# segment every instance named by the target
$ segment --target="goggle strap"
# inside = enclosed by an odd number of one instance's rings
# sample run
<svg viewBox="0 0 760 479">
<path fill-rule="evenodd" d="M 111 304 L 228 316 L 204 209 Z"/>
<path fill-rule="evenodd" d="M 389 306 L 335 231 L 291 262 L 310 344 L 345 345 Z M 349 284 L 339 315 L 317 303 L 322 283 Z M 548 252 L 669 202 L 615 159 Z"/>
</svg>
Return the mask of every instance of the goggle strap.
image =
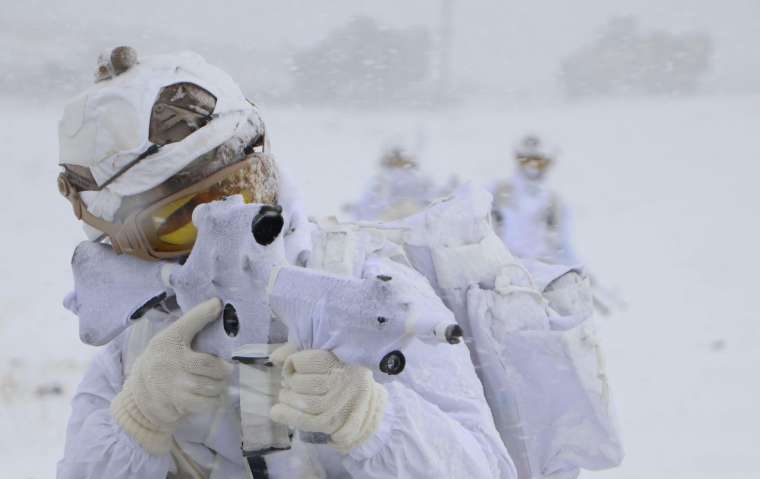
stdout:
<svg viewBox="0 0 760 479">
<path fill-rule="evenodd" d="M 77 218 L 92 227 L 100 231 L 110 238 L 112 247 L 117 254 L 127 253 L 128 252 L 144 259 L 155 259 L 145 253 L 144 249 L 139 247 L 139 238 L 138 245 L 134 245 L 130 239 L 128 234 L 124 234 L 126 228 L 122 225 L 117 225 L 104 220 L 90 213 L 80 196 L 78 191 L 71 184 L 65 173 L 60 173 L 58 180 L 59 191 L 72 205 L 74 213 Z"/>
<path fill-rule="evenodd" d="M 168 253 L 155 251 L 148 240 L 141 235 L 138 223 L 141 217 L 154 209 L 184 196 L 203 192 L 235 171 L 244 167 L 245 159 L 217 171 L 201 181 L 174 193 L 156 202 L 148 208 L 131 215 L 121 224 L 111 223 L 92 214 L 88 211 L 77 190 L 71 183 L 64 172 L 60 173 L 58 179 L 59 192 L 71 203 L 76 217 L 92 227 L 103 232 L 110 238 L 113 249 L 117 254 L 128 253 L 143 259 L 152 261 L 179 256 L 176 252 Z M 253 156 L 267 153 L 254 153 Z M 106 187 L 108 182 L 101 187 Z"/>
</svg>

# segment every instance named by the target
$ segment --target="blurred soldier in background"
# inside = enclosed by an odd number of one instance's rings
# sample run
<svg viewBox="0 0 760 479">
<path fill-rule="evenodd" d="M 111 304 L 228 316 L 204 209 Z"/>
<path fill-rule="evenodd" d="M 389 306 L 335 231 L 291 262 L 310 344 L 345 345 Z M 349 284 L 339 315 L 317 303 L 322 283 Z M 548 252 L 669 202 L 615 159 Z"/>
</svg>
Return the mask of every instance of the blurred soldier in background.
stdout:
<svg viewBox="0 0 760 479">
<path fill-rule="evenodd" d="M 389 221 L 406 217 L 419 211 L 428 205 L 432 200 L 453 190 L 454 180 L 450 181 L 448 185 L 442 189 L 437 188 L 431 179 L 420 171 L 418 162 L 416 157 L 400 146 L 396 145 L 387 149 L 382 155 L 380 161 L 380 168 L 376 175 L 371 179 L 366 190 L 359 200 L 355 203 L 345 205 L 344 210 L 355 220 L 376 220 Z"/>
<path fill-rule="evenodd" d="M 527 263 L 531 270 L 542 264 L 576 266 L 581 264 L 571 242 L 571 213 L 556 193 L 548 188 L 546 178 L 559 150 L 553 146 L 548 146 L 536 134 L 528 134 L 521 139 L 514 151 L 517 168 L 513 178 L 497 183 L 492 190 L 494 196 L 492 213 L 494 229 L 513 254 Z M 625 303 L 616 292 L 601 285 L 593 274 L 585 269 L 591 285 L 596 312 L 606 315 L 617 309 L 625 309 Z"/>
<path fill-rule="evenodd" d="M 494 195 L 493 210 L 494 228 L 513 254 L 521 258 L 541 260 L 548 263 L 572 265 L 578 262 L 570 242 L 569 225 L 569 214 L 556 193 L 548 189 L 545 180 L 549 169 L 553 164 L 555 156 L 554 150 L 549 148 L 535 135 L 527 135 L 519 143 L 514 152 L 517 168 L 514 178 L 497 183 L 492 191 Z"/>
</svg>

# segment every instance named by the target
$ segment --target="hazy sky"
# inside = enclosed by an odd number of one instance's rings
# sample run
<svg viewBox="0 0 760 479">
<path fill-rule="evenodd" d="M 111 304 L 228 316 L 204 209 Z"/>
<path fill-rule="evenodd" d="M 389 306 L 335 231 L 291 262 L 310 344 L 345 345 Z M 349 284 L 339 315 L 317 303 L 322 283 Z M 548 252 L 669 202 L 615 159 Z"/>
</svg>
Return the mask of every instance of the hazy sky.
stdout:
<svg viewBox="0 0 760 479">
<path fill-rule="evenodd" d="M 759 88 L 760 80 L 760 0 L 576 0 L 572 1 L 548 0 L 454 0 L 454 30 L 453 53 L 454 75 L 460 85 L 476 85 L 518 90 L 549 82 L 561 58 L 592 38 L 596 30 L 612 15 L 634 14 L 645 27 L 664 28 L 672 31 L 707 30 L 714 36 L 716 51 L 712 80 L 725 88 Z M 110 29 L 124 38 L 124 44 L 132 39 L 164 35 L 186 37 L 189 44 L 206 41 L 216 44 L 258 45 L 266 48 L 310 43 L 322 37 L 332 28 L 359 14 L 370 15 L 388 26 L 425 25 L 435 29 L 439 25 L 441 0 L 333 0 L 317 2 L 312 0 L 228 0 L 216 2 L 190 2 L 186 0 L 132 0 L 126 1 L 92 0 L 31 0 L 24 2 L 1 0 L 0 26 L 4 29 L 34 35 L 39 41 L 57 42 L 56 35 L 61 32 Z M 162 51 L 161 45 L 155 45 L 155 51 Z M 65 43 L 56 47 L 65 49 Z"/>
</svg>

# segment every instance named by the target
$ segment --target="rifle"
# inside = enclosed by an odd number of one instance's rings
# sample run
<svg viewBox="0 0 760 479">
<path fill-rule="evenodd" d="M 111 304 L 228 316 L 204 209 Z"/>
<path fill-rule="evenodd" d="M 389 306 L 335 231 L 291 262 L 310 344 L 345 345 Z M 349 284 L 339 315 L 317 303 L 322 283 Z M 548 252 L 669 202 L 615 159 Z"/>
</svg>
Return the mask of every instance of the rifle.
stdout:
<svg viewBox="0 0 760 479">
<path fill-rule="evenodd" d="M 332 351 L 342 362 L 366 367 L 389 376 L 400 374 L 408 366 L 403 350 L 414 338 L 427 343 L 458 344 L 462 338 L 462 329 L 430 287 L 428 294 L 410 286 L 405 278 L 384 273 L 381 266 L 364 268 L 362 277 L 343 275 L 287 264 L 284 253 L 283 212 L 276 206 L 243 203 L 242 198 L 232 197 L 225 200 L 197 206 L 193 214 L 193 221 L 198 231 L 196 243 L 185 263 L 170 272 L 168 282 L 183 311 L 211 297 L 219 297 L 224 303 L 223 316 L 196 335 L 193 348 L 241 362 L 241 403 L 252 400 L 259 412 L 250 417 L 254 423 L 251 434 L 246 435 L 246 415 L 243 413 L 244 453 L 253 467 L 260 468 L 262 454 L 289 448 L 287 429 L 267 421 L 268 409 L 276 400 L 276 388 L 280 378 L 269 362 L 267 344 L 283 342 L 281 323 L 287 326 L 287 339 L 301 349 L 322 349 Z M 259 399 L 243 395 L 243 382 L 251 383 Z"/>
</svg>

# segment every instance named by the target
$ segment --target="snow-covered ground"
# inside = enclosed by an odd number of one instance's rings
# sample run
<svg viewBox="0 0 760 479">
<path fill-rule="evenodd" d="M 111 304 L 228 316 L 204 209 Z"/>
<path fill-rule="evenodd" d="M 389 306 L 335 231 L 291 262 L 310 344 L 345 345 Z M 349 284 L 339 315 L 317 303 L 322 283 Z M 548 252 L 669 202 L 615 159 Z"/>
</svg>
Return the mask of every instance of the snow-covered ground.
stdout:
<svg viewBox="0 0 760 479">
<path fill-rule="evenodd" d="M 610 375 L 628 455 L 622 468 L 585 477 L 624 479 L 689 478 L 693 479 L 754 478 L 760 422 L 760 383 L 756 369 L 760 364 L 760 312 L 754 301 L 760 230 L 756 208 L 760 207 L 760 97 L 737 98 L 602 104 L 506 112 L 463 110 L 440 113 L 377 113 L 264 109 L 277 157 L 301 188 L 312 214 L 335 213 L 341 204 L 356 197 L 375 166 L 377 153 L 388 137 L 404 131 L 421 140 L 422 167 L 441 181 L 456 173 L 461 178 L 485 183 L 510 173 L 512 165 L 507 159 L 514 138 L 531 129 L 544 133 L 561 145 L 563 153 L 551 180 L 575 211 L 577 248 L 603 282 L 620 287 L 630 308 L 606 321 L 603 328 Z M 79 344 L 76 321 L 60 304 L 70 287 L 69 256 L 82 235 L 69 206 L 56 192 L 58 107 L 23 107 L 12 98 L 0 101 L 5 120 L 0 131 L 0 170 L 3 180 L 0 275 L 0 478 L 51 478 L 62 451 L 69 399 L 94 349 Z M 62 394 L 51 390 L 60 385 Z"/>
</svg>

